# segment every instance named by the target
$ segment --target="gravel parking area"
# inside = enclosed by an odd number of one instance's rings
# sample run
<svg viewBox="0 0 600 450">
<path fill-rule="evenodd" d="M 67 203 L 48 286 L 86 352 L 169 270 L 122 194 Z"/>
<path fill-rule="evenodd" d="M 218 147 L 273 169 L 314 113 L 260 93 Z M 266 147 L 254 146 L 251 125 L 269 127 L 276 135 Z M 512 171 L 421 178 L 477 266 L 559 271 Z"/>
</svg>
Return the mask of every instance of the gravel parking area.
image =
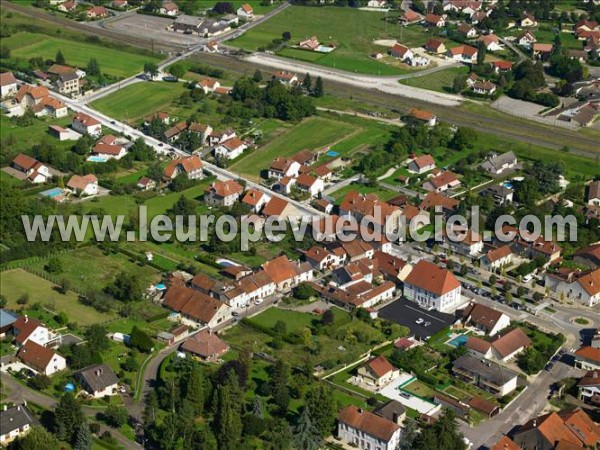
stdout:
<svg viewBox="0 0 600 450">
<path fill-rule="evenodd" d="M 145 37 L 151 36 L 158 42 L 185 47 L 197 44 L 203 40 L 200 36 L 188 35 L 177 33 L 167 30 L 167 27 L 174 21 L 171 19 L 141 14 L 133 14 L 110 22 L 106 24 L 106 28 L 113 29 L 118 32 L 137 37 Z"/>
<path fill-rule="evenodd" d="M 427 311 L 421 308 L 416 304 L 403 299 L 400 299 L 379 310 L 379 316 L 383 318 L 407 327 L 415 337 L 422 340 L 438 332 L 444 328 L 454 323 L 455 317 L 450 314 L 446 314 L 435 311 Z M 419 324 L 415 323 L 419 319 L 423 319 L 423 323 Z M 428 322 L 431 324 L 424 327 L 424 322 Z"/>
</svg>

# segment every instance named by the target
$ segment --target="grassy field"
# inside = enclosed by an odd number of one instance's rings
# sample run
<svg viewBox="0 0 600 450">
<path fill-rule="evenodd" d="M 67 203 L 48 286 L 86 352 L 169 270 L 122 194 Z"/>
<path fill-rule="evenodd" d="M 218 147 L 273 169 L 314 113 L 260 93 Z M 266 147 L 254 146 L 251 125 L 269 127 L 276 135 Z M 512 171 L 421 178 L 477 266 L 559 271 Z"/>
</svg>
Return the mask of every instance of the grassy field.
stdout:
<svg viewBox="0 0 600 450">
<path fill-rule="evenodd" d="M 320 117 L 311 117 L 303 121 L 288 132 L 277 137 L 263 147 L 249 154 L 231 166 L 230 170 L 246 175 L 251 178 L 257 179 L 261 170 L 266 169 L 275 157 L 288 157 L 303 149 L 320 150 L 327 145 L 332 144 L 348 136 L 356 130 L 351 125 L 343 122 Z"/>
<path fill-rule="evenodd" d="M 402 42 L 409 46 L 419 46 L 424 44 L 427 39 L 427 34 L 423 27 L 418 26 L 405 28 L 401 31 L 397 24 L 398 12 L 389 12 L 387 24 L 386 16 L 383 12 L 363 11 L 353 8 L 325 7 L 320 8 L 297 6 L 292 6 L 238 38 L 228 42 L 232 45 L 249 50 L 256 50 L 261 47 L 265 47 L 274 39 L 280 39 L 283 32 L 289 31 L 292 36 L 289 45 L 294 45 L 308 37 L 315 35 L 323 44 L 336 43 L 337 49 L 328 54 L 318 54 L 290 49 L 286 49 L 281 52 L 282 56 L 311 61 L 321 65 L 355 72 L 386 75 L 396 75 L 409 72 L 411 69 L 402 68 L 371 59 L 368 55 L 375 51 L 386 51 L 385 47 L 375 45 L 373 41 L 379 39 L 400 39 L 402 32 Z"/>
<path fill-rule="evenodd" d="M 172 114 L 180 110 L 173 105 L 173 101 L 177 99 L 187 90 L 183 83 L 162 82 L 142 82 L 130 85 L 110 95 L 96 101 L 91 104 L 92 107 L 116 119 L 121 120 L 135 121 L 145 116 L 157 111 L 164 111 Z"/>
<path fill-rule="evenodd" d="M 270 308 L 254 318 L 248 320 L 252 322 L 264 327 L 271 328 L 279 321 L 285 322 L 287 326 L 287 331 L 292 333 L 302 329 L 304 327 L 310 327 L 314 320 L 316 320 L 316 316 L 312 314 L 278 309 L 276 308 Z"/>
<path fill-rule="evenodd" d="M 62 254 L 57 257 L 62 263 L 63 268 L 63 272 L 57 275 L 60 278 L 65 278 L 70 279 L 74 287 L 84 291 L 91 290 L 101 290 L 115 279 L 116 275 L 122 272 L 132 273 L 142 280 L 144 284 L 149 284 L 159 279 L 159 274 L 155 269 L 149 266 L 142 267 L 130 262 L 128 258 L 120 253 L 107 256 L 95 247 L 86 247 L 68 253 Z M 33 266 L 39 270 L 43 270 L 46 261 L 43 260 Z"/>
<path fill-rule="evenodd" d="M 424 76 L 400 80 L 399 83 L 406 85 L 435 91 L 448 93 L 451 92 L 453 81 L 456 75 L 461 74 L 467 74 L 470 70 L 466 67 L 455 67 L 435 72 Z"/>
<path fill-rule="evenodd" d="M 29 150 L 33 145 L 38 144 L 45 139 L 54 146 L 66 149 L 73 146 L 74 141 L 65 141 L 61 142 L 49 135 L 47 131 L 49 125 L 55 125 L 66 126 L 72 122 L 70 116 L 59 119 L 49 118 L 35 118 L 30 126 L 18 126 L 13 123 L 12 120 L 4 115 L 0 115 L 0 126 L 1 132 L 0 136 L 3 142 L 10 138 L 12 142 L 2 149 L 3 155 L 8 154 L 12 155 L 20 152 Z"/>
<path fill-rule="evenodd" d="M 28 294 L 31 303 L 40 302 L 44 305 L 48 305 L 49 307 L 57 312 L 65 312 L 71 320 L 82 325 L 89 325 L 95 323 L 102 322 L 114 318 L 114 313 L 110 312 L 106 313 L 101 313 L 90 307 L 84 305 L 79 302 L 77 294 L 70 292 L 65 295 L 61 294 L 55 290 L 53 284 L 41 278 L 22 269 L 17 269 L 3 272 L 0 278 L 1 293 L 7 298 L 8 302 L 7 307 L 10 309 L 18 309 L 21 307 L 15 301 L 24 294 Z M 97 266 L 94 266 L 95 274 L 98 275 Z"/>
<path fill-rule="evenodd" d="M 349 192 L 353 191 L 357 191 L 363 194 L 376 194 L 380 200 L 388 200 L 398 195 L 398 193 L 391 191 L 379 186 L 367 186 L 362 184 L 356 183 L 352 183 L 339 189 L 333 192 L 331 195 L 336 200 L 336 204 L 340 204 L 343 199 Z"/>
<path fill-rule="evenodd" d="M 98 61 L 103 72 L 116 77 L 124 78 L 141 72 L 145 62 L 160 62 L 160 57 L 131 53 L 80 40 L 68 40 L 58 37 L 50 37 L 43 34 L 20 32 L 2 40 L 2 44 L 11 49 L 11 57 L 27 59 L 35 57 L 41 57 L 45 59 L 54 58 L 57 52 L 61 50 L 68 64 L 82 68 L 86 67 L 91 57 L 95 57 Z"/>
</svg>

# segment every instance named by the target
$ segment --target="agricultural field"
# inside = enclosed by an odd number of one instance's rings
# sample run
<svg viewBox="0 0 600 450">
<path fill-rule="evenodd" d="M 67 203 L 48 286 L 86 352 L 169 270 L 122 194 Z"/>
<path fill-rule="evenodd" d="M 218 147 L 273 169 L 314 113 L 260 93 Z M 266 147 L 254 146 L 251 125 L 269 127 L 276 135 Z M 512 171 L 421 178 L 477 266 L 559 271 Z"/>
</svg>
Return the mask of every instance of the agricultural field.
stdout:
<svg viewBox="0 0 600 450">
<path fill-rule="evenodd" d="M 79 300 L 78 295 L 73 292 L 68 292 L 65 296 L 57 291 L 54 284 L 48 281 L 22 269 L 15 269 L 3 272 L 0 278 L 1 293 L 8 299 L 7 308 L 14 310 L 18 310 L 22 307 L 16 301 L 24 294 L 28 294 L 30 303 L 41 302 L 43 306 L 46 306 L 58 313 L 63 312 L 67 314 L 71 320 L 83 325 L 89 325 L 110 320 L 116 316 L 113 312 L 101 313 L 91 307 L 83 305 Z M 95 272 L 97 276 L 97 266 L 94 266 Z"/>
<path fill-rule="evenodd" d="M 269 20 L 228 43 L 237 47 L 249 50 L 264 48 L 275 39 L 281 39 L 283 32 L 291 32 L 290 46 L 314 35 L 324 44 L 335 43 L 338 48 L 329 54 L 322 54 L 287 48 L 281 52 L 282 56 L 314 62 L 320 65 L 355 72 L 379 75 L 400 75 L 414 70 L 406 68 L 390 65 L 372 59 L 368 56 L 374 51 L 385 52 L 386 47 L 375 45 L 373 41 L 379 39 L 400 39 L 402 32 L 402 43 L 411 47 L 424 45 L 428 37 L 424 28 L 419 26 L 407 27 L 401 31 L 397 23 L 399 12 L 389 12 L 386 16 L 384 12 L 363 11 L 353 8 L 325 7 L 320 8 L 297 6 L 292 6 Z"/>
<path fill-rule="evenodd" d="M 95 57 L 100 65 L 102 72 L 118 78 L 126 78 L 142 71 L 145 62 L 159 62 L 161 57 L 132 53 L 114 48 L 110 48 L 91 42 L 83 40 L 69 40 L 54 36 L 50 37 L 44 34 L 25 32 L 20 32 L 2 39 L 2 44 L 10 49 L 12 58 L 21 58 L 27 60 L 34 57 L 40 57 L 44 59 L 52 59 L 60 49 L 68 64 L 85 69 L 91 57 Z"/>
<path fill-rule="evenodd" d="M 182 82 L 166 82 L 156 81 L 154 82 L 141 82 L 130 85 L 92 103 L 91 106 L 101 112 L 119 120 L 126 120 L 129 122 L 134 122 L 154 112 L 163 111 L 171 114 L 178 113 L 180 109 L 173 105 L 174 101 L 178 99 L 187 89 Z"/>
<path fill-rule="evenodd" d="M 250 178 L 257 179 L 261 170 L 266 169 L 272 160 L 279 156 L 288 157 L 303 149 L 318 150 L 338 142 L 356 132 L 355 127 L 343 122 L 320 117 L 312 117 L 305 120 L 287 132 L 273 139 L 267 144 L 237 161 L 229 168 L 233 171 L 246 175 Z"/>
</svg>

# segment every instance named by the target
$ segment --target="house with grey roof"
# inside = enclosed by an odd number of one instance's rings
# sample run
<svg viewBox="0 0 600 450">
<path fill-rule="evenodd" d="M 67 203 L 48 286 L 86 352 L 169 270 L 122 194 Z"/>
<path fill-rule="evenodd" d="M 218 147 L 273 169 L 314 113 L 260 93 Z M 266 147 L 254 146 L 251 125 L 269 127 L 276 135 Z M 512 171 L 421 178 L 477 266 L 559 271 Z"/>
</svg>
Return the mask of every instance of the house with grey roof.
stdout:
<svg viewBox="0 0 600 450">
<path fill-rule="evenodd" d="M 493 175 L 499 175 L 503 173 L 508 170 L 512 169 L 516 166 L 518 161 L 516 155 L 511 151 L 498 155 L 495 155 L 488 158 L 481 166 L 485 171 Z"/>
<path fill-rule="evenodd" d="M 100 398 L 106 396 L 116 395 L 119 381 L 112 369 L 107 364 L 96 364 L 87 367 L 75 373 L 75 377 L 77 381 L 87 393 L 95 398 Z"/>
<path fill-rule="evenodd" d="M 454 376 L 477 386 L 484 390 L 500 397 L 508 394 L 514 391 L 517 387 L 518 374 L 514 371 L 484 358 L 475 357 L 467 354 L 456 359 L 453 364 L 452 371 Z"/>
<path fill-rule="evenodd" d="M 18 317 L 17 315 L 8 311 L 4 309 L 0 309 L 0 339 L 3 339 L 7 333 L 11 331 L 13 325 L 16 321 Z"/>
<path fill-rule="evenodd" d="M 0 413 L 0 445 L 5 446 L 16 438 L 24 435 L 29 431 L 32 426 L 40 424 L 37 420 L 26 405 L 16 405 L 9 408 L 5 405 L 3 410 Z"/>
</svg>

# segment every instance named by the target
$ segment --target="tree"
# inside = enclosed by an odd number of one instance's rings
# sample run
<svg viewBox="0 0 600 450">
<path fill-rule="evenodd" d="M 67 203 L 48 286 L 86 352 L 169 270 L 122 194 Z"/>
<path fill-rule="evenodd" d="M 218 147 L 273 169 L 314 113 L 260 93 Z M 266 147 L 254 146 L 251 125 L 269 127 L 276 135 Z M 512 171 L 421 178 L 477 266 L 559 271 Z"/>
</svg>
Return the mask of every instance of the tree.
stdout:
<svg viewBox="0 0 600 450">
<path fill-rule="evenodd" d="M 307 283 L 301 283 L 295 288 L 294 289 L 294 297 L 299 298 L 297 299 L 305 300 L 309 299 L 317 294 L 316 290 L 309 284 Z"/>
<path fill-rule="evenodd" d="M 468 271 L 468 267 L 467 264 L 462 264 L 460 269 L 460 273 L 463 277 L 467 275 Z"/>
<path fill-rule="evenodd" d="M 85 335 L 87 341 L 91 348 L 101 351 L 105 350 L 109 348 L 110 342 L 107 336 L 108 331 L 105 327 L 99 324 L 93 324 L 86 330 Z"/>
<path fill-rule="evenodd" d="M 18 438 L 15 442 L 15 447 L 19 450 L 55 450 L 61 447 L 58 439 L 53 434 L 49 432 L 41 426 L 33 426 L 25 436 Z"/>
<path fill-rule="evenodd" d="M 497 283 L 498 279 L 497 275 L 491 274 L 489 278 L 489 282 L 491 286 L 493 286 Z"/>
<path fill-rule="evenodd" d="M 273 368 L 273 373 L 271 379 L 271 390 L 274 402 L 278 409 L 279 413 L 284 414 L 286 413 L 290 400 L 289 377 L 289 368 L 283 360 L 278 359 Z"/>
<path fill-rule="evenodd" d="M 155 63 L 151 62 L 148 62 L 144 64 L 144 72 L 149 74 L 153 80 L 158 74 L 159 72 L 158 66 Z"/>
<path fill-rule="evenodd" d="M 448 145 L 452 148 L 458 151 L 462 151 L 466 148 L 472 148 L 477 138 L 477 133 L 471 128 L 463 127 L 459 127 Z"/>
<path fill-rule="evenodd" d="M 194 364 L 189 376 L 188 383 L 187 381 L 186 399 L 190 404 L 193 410 L 196 415 L 201 415 L 204 409 L 205 395 L 205 387 L 203 373 L 201 368 L 198 364 Z"/>
<path fill-rule="evenodd" d="M 326 310 L 322 317 L 321 321 L 323 325 L 329 325 L 333 324 L 335 320 L 335 316 L 332 310 L 333 309 L 329 309 L 327 310 Z"/>
<path fill-rule="evenodd" d="M 324 87 L 322 78 L 319 75 L 316 80 L 314 88 L 312 94 L 315 97 L 322 97 L 324 94 Z"/>
<path fill-rule="evenodd" d="M 412 450 L 414 442 L 418 435 L 418 425 L 416 421 L 409 418 L 404 422 L 404 428 L 401 441 L 400 442 L 400 446 L 399 450 Z"/>
<path fill-rule="evenodd" d="M 463 74 L 458 74 L 454 77 L 452 91 L 455 93 L 459 93 L 463 91 L 467 86 L 466 79 L 467 81 L 467 75 Z"/>
<path fill-rule="evenodd" d="M 99 64 L 96 58 L 92 57 L 89 61 L 86 70 L 88 76 L 101 76 L 101 69 Z"/>
<path fill-rule="evenodd" d="M 93 443 L 92 437 L 91 433 L 90 428 L 87 422 L 82 422 L 78 429 L 73 450 L 91 450 Z"/>
<path fill-rule="evenodd" d="M 257 68 L 253 75 L 253 78 L 252 78 L 254 82 L 259 83 L 263 81 L 263 76 L 262 72 L 258 69 Z"/>
<path fill-rule="evenodd" d="M 63 265 L 61 261 L 61 260 L 56 257 L 51 257 L 48 261 L 44 267 L 44 270 L 49 273 L 56 274 L 61 273 L 63 270 Z"/>
<path fill-rule="evenodd" d="M 123 426 L 127 421 L 129 417 L 128 411 L 125 407 L 113 404 L 109 404 L 104 413 L 104 419 L 108 425 L 114 428 L 119 428 Z"/>
<path fill-rule="evenodd" d="M 76 432 L 81 424 L 85 420 L 81 410 L 81 406 L 72 393 L 68 392 L 63 395 L 56 408 L 54 414 L 55 433 L 60 440 L 64 440 L 73 441 Z"/>
<path fill-rule="evenodd" d="M 69 278 L 65 277 L 61 279 L 59 286 L 59 292 L 64 295 L 68 293 L 72 286 L 71 280 Z"/>
<path fill-rule="evenodd" d="M 43 374 L 37 374 L 36 376 L 30 379 L 29 384 L 34 388 L 38 390 L 43 390 L 48 388 L 52 385 L 51 380 L 47 375 Z"/>
<path fill-rule="evenodd" d="M 0 308 L 5 308 L 8 302 L 7 298 L 3 295 L 0 294 Z"/>
<path fill-rule="evenodd" d="M 291 33 L 288 31 L 286 31 L 282 33 L 282 39 L 286 41 L 290 41 L 292 37 Z"/>
<path fill-rule="evenodd" d="M 273 329 L 273 331 L 277 334 L 281 336 L 283 336 L 287 334 L 287 326 L 285 322 L 281 320 L 279 320 L 274 324 Z"/>
<path fill-rule="evenodd" d="M 311 420 L 311 413 L 309 408 L 305 407 L 298 421 L 293 438 L 294 448 L 304 450 L 318 450 L 321 446 L 321 437 L 318 430 Z"/>
<path fill-rule="evenodd" d="M 142 280 L 132 273 L 120 272 L 113 283 L 105 287 L 105 292 L 116 299 L 124 302 L 135 301 L 142 299 L 144 290 L 144 286 Z"/>
<path fill-rule="evenodd" d="M 61 50 L 59 49 L 56 54 L 55 59 L 55 63 L 58 64 L 62 65 L 66 64 L 66 61 L 64 56 Z"/>
<path fill-rule="evenodd" d="M 252 404 L 252 414 L 260 418 L 264 418 L 264 414 L 262 398 L 258 396 L 256 396 L 253 401 Z"/>
<path fill-rule="evenodd" d="M 25 305 L 29 303 L 29 296 L 27 293 L 23 293 L 17 300 L 17 304 L 21 305 Z"/>
<path fill-rule="evenodd" d="M 312 78 L 310 74 L 311 73 L 306 73 L 306 74 L 302 82 L 302 86 L 307 92 L 310 91 L 310 90 L 312 86 Z"/>
<path fill-rule="evenodd" d="M 242 403 L 240 401 L 238 382 L 234 373 L 230 372 L 229 376 L 226 383 L 217 387 L 215 395 L 216 399 L 214 422 L 215 435 L 218 443 L 219 449 L 228 450 L 233 450 L 237 448 L 241 440 L 242 431 L 241 408 Z"/>
<path fill-rule="evenodd" d="M 185 67 L 181 64 L 177 63 L 170 66 L 168 70 L 171 75 L 177 79 L 181 78 L 185 73 L 186 71 Z"/>
<path fill-rule="evenodd" d="M 154 346 L 152 338 L 145 332 L 136 326 L 134 326 L 130 334 L 129 346 L 137 349 L 142 352 L 146 353 L 151 351 Z"/>
<path fill-rule="evenodd" d="M 478 66 L 482 66 L 484 64 L 486 55 L 487 53 L 487 48 L 484 42 L 480 40 L 478 47 L 477 60 L 477 64 Z"/>
<path fill-rule="evenodd" d="M 329 386 L 322 382 L 314 385 L 307 393 L 305 399 L 305 408 L 309 410 L 310 419 L 322 438 L 330 435 L 334 426 L 337 414 L 336 404 L 332 390 Z"/>
<path fill-rule="evenodd" d="M 435 424 L 423 426 L 420 433 L 414 441 L 413 449 L 417 450 L 463 450 L 465 446 L 463 435 L 459 432 L 455 417 L 455 413 L 449 409 L 445 409 Z"/>
</svg>

